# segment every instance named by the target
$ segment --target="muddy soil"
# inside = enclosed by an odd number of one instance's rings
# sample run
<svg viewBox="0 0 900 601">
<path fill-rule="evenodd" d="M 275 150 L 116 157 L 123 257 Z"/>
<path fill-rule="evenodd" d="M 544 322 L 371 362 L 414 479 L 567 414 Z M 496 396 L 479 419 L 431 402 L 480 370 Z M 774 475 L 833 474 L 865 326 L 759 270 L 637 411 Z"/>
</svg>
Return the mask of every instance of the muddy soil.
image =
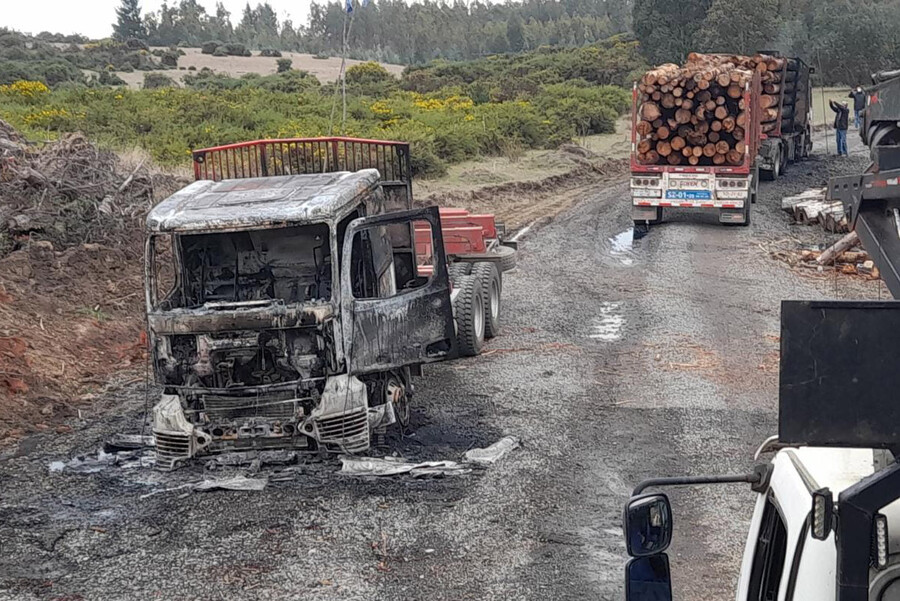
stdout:
<svg viewBox="0 0 900 601">
<path fill-rule="evenodd" d="M 519 268 L 504 277 L 504 328 L 482 357 L 435 366 L 418 383 L 412 431 L 387 449 L 409 457 L 459 459 L 464 451 L 513 434 L 523 446 L 483 472 L 440 479 L 359 480 L 338 476 L 336 460 L 309 460 L 296 466 L 291 480 L 270 484 L 264 492 L 154 492 L 243 469 L 207 471 L 202 463 L 168 475 L 140 468 L 112 468 L 89 474 L 50 471 L 49 464 L 95 449 L 114 432 L 140 430 L 146 405 L 154 396 L 139 383 L 114 382 L 73 425 L 71 434 L 30 436 L 0 458 L 0 599 L 312 599 L 545 600 L 621 599 L 625 554 L 620 528 L 621 508 L 634 484 L 648 476 L 731 472 L 749 469 L 755 447 L 776 429 L 779 302 L 784 299 L 879 296 L 879 282 L 806 279 L 769 257 L 760 241 L 823 236 L 819 231 L 791 227 L 779 207 L 781 197 L 824 182 L 829 174 L 858 171 L 864 158 L 817 158 L 794 168 L 788 178 L 762 186 L 751 227 L 723 227 L 710 218 L 678 214 L 637 241 L 632 237 L 626 178 L 603 189 L 586 189 L 579 201 L 551 223 L 522 236 Z M 723 486 L 673 493 L 677 530 L 671 554 L 677 599 L 721 599 L 731 597 L 753 498 L 743 486 Z"/>
</svg>

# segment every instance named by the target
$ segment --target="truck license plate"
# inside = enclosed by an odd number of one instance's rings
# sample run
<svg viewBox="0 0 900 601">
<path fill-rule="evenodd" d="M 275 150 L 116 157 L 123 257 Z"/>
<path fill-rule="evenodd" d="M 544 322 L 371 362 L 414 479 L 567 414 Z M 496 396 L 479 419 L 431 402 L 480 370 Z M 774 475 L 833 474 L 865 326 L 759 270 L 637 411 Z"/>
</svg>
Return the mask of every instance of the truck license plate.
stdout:
<svg viewBox="0 0 900 601">
<path fill-rule="evenodd" d="M 666 199 L 687 200 L 707 200 L 711 199 L 711 192 L 707 190 L 698 191 L 686 190 L 667 190 L 666 195 Z"/>
</svg>

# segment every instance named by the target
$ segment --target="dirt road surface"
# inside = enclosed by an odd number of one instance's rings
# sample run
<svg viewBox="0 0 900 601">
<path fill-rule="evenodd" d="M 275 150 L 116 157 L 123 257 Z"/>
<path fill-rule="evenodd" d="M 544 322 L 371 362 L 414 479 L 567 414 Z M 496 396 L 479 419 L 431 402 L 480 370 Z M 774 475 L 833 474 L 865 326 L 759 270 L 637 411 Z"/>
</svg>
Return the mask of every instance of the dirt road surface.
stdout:
<svg viewBox="0 0 900 601">
<path fill-rule="evenodd" d="M 0 599 L 113 599 L 518 600 L 621 600 L 625 554 L 620 528 L 621 509 L 633 485 L 648 476 L 733 472 L 749 469 L 755 447 L 776 430 L 779 300 L 879 295 L 879 284 L 803 278 L 769 257 L 760 245 L 790 236 L 823 237 L 810 229 L 799 234 L 777 208 L 781 196 L 821 182 L 830 174 L 859 170 L 864 158 L 810 160 L 778 183 L 763 185 L 751 227 L 725 227 L 684 214 L 633 241 L 624 178 L 590 194 L 551 223 L 523 236 L 519 267 L 504 278 L 504 328 L 482 357 L 432 367 L 418 385 L 412 433 L 390 443 L 406 457 L 458 459 L 464 451 L 513 434 L 523 446 L 480 474 L 433 479 L 356 480 L 336 475 L 337 461 L 302 463 L 291 481 L 270 484 L 264 492 L 160 492 L 210 475 L 199 465 L 167 475 L 144 469 L 110 468 L 91 474 L 49 471 L 50 464 L 97 448 L 111 433 L 139 430 L 146 400 L 141 382 L 113 384 L 69 434 L 32 436 L 0 458 Z M 673 493 L 677 530 L 671 553 L 677 598 L 699 600 L 731 597 L 753 498 L 742 486 L 723 486 Z"/>
</svg>

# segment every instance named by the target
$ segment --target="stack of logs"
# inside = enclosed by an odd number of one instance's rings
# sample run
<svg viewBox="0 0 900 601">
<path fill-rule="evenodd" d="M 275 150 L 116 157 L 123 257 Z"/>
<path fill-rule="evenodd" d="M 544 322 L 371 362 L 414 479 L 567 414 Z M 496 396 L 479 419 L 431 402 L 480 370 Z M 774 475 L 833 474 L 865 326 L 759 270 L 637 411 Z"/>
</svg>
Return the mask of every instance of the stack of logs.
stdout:
<svg viewBox="0 0 900 601">
<path fill-rule="evenodd" d="M 746 137 L 749 127 L 750 114 L 744 98 L 744 90 L 751 81 L 754 71 L 759 72 L 766 93 L 759 100 L 762 121 L 773 125 L 769 131 L 775 128 L 779 116 L 780 86 L 785 64 L 784 59 L 763 55 L 748 57 L 725 55 L 708 55 L 692 53 L 683 67 L 673 64 L 665 64 L 646 73 L 639 82 L 640 102 L 636 124 L 638 161 L 643 164 L 736 165 L 743 163 L 747 149 Z"/>
</svg>

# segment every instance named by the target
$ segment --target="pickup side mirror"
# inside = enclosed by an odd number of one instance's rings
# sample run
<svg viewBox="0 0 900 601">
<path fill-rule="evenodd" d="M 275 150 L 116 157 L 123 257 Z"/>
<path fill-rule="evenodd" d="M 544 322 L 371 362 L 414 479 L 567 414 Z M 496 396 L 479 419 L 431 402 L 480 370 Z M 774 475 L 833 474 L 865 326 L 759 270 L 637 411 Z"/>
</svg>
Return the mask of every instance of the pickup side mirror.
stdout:
<svg viewBox="0 0 900 601">
<path fill-rule="evenodd" d="M 672 516 L 670 504 L 666 494 L 649 494 L 631 498 L 625 508 L 624 523 L 624 531 L 627 549 L 629 556 L 639 558 L 655 555 L 663 552 L 669 547 L 672 537 Z M 668 574 L 668 561 L 665 568 Z"/>
<path fill-rule="evenodd" d="M 663 553 L 655 555 L 631 559 L 626 568 L 626 601 L 672 601 L 671 577 L 668 556 Z"/>
</svg>

